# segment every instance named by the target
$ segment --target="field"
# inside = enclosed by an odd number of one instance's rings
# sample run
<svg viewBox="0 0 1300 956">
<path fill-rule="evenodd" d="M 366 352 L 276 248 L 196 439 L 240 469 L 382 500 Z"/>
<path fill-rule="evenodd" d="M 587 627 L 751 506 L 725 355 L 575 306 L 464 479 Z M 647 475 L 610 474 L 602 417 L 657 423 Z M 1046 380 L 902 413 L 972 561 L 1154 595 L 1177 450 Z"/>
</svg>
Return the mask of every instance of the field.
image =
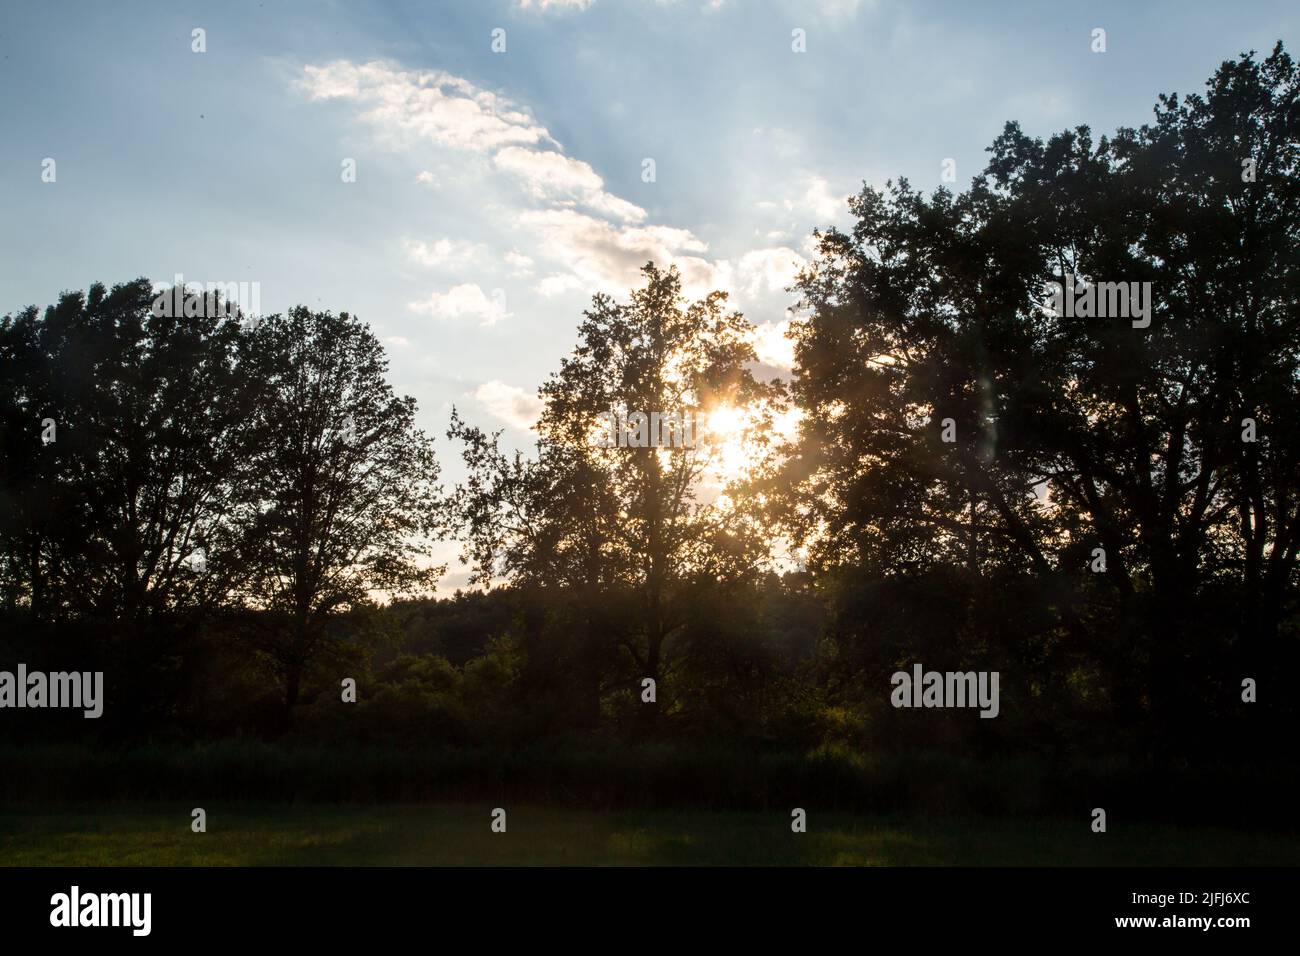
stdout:
<svg viewBox="0 0 1300 956">
<path fill-rule="evenodd" d="M 811 812 L 807 834 L 792 834 L 788 817 L 772 813 L 744 812 L 595 811 L 522 806 L 507 808 L 507 833 L 490 832 L 490 806 L 443 803 L 357 806 L 319 804 L 208 806 L 208 833 L 191 833 L 189 806 L 155 804 L 141 809 L 0 810 L 0 866 L 141 866 L 700 865 L 930 866 L 934 865 L 1295 865 L 1300 862 L 1300 834 L 1273 834 L 1222 829 L 1111 825 L 1107 834 L 1092 834 L 1087 820 L 1016 823 L 949 818 L 926 820 Z"/>
</svg>

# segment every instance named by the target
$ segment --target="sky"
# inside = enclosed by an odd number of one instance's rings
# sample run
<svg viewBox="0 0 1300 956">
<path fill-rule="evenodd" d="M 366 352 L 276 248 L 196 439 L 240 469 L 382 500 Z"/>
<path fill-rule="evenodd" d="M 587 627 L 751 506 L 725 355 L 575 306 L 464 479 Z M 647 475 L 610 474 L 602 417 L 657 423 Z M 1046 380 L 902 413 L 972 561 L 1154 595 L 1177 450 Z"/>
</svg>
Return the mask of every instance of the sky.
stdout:
<svg viewBox="0 0 1300 956">
<path fill-rule="evenodd" d="M 131 280 L 258 283 L 263 314 L 300 304 L 360 315 L 387 346 L 393 387 L 418 399 L 421 426 L 436 438 L 448 481 L 459 474 L 444 434 L 453 404 L 471 424 L 506 429 L 506 443 L 526 446 L 539 405 L 535 391 L 574 345 L 582 310 L 598 290 L 624 299 L 645 260 L 678 265 L 690 296 L 721 288 L 755 325 L 758 354 L 772 370 L 789 368 L 785 323 L 797 297 L 785 290 L 811 250 L 812 229 L 849 224 L 846 196 L 901 176 L 923 191 L 938 188 L 948 159 L 960 190 L 982 169 L 988 145 L 1010 119 L 1036 137 L 1084 124 L 1101 133 L 1150 121 L 1157 94 L 1198 92 L 1222 60 L 1284 40 L 1294 56 L 1300 5 L 1292 0 L 1250 2 L 1048 3 L 869 0 L 426 0 L 422 2 L 24 3 L 0 2 L 0 314 L 52 303 L 62 291 Z M 1105 52 L 1094 52 L 1096 29 L 1105 30 Z"/>
</svg>

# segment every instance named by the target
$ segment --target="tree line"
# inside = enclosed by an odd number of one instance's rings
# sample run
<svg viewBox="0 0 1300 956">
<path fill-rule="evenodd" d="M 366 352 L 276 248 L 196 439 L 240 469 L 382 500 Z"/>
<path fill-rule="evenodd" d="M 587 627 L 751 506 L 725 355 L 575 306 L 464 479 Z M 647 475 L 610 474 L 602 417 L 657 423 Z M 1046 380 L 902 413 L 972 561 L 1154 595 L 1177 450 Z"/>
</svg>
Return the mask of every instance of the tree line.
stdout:
<svg viewBox="0 0 1300 956">
<path fill-rule="evenodd" d="M 633 739 L 723 735 L 774 747 L 902 748 L 920 745 L 1193 755 L 1212 742 L 1242 754 L 1276 748 L 1296 709 L 1286 681 L 1297 665 L 1296 565 L 1300 539 L 1298 74 L 1282 45 L 1223 63 L 1201 95 L 1159 97 L 1153 123 L 1098 138 L 1085 126 L 1037 140 L 1008 123 L 967 191 L 922 193 L 902 179 L 851 198 L 852 228 L 817 233 L 818 254 L 792 288 L 794 367 L 788 383 L 758 375 L 750 322 L 717 293 L 687 302 L 676 270 L 648 264 L 625 302 L 597 294 L 578 325 L 576 346 L 538 391 L 544 405 L 532 449 L 515 452 L 453 412 L 448 435 L 466 478 L 443 489 L 432 441 L 415 424 L 416 403 L 388 386 L 382 345 L 356 316 L 296 308 L 251 326 L 238 315 L 157 316 L 147 280 L 65 294 L 43 312 L 31 306 L 0 321 L 0 596 L 10 650 L 81 668 L 102 661 L 132 707 L 131 733 L 148 733 L 184 718 L 204 732 L 285 732 L 298 716 L 318 734 L 396 734 L 456 741 L 598 733 Z M 912 666 L 1001 671 L 1003 702 L 997 721 L 891 709 L 889 673 Z M 743 411 L 743 424 L 684 447 L 612 447 L 597 434 L 612 409 Z M 1149 283 L 1150 321 L 1050 308 L 1045 291 L 1106 282 Z M 479 591 L 434 600 L 430 541 L 458 539 Z M 341 676 L 362 678 L 357 721 L 337 706 Z M 726 466 L 727 447 L 744 449 L 744 468 Z M 774 423 L 794 412 L 799 425 L 787 436 Z"/>
</svg>

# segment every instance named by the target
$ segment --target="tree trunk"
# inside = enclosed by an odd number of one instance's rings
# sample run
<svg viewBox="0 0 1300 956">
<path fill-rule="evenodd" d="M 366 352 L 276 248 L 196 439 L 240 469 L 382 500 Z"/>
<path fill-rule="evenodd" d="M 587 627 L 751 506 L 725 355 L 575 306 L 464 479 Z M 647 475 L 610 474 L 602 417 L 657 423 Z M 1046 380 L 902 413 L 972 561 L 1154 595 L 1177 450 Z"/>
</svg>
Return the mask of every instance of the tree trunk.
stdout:
<svg viewBox="0 0 1300 956">
<path fill-rule="evenodd" d="M 284 699 L 283 730 L 287 732 L 292 729 L 294 722 L 294 711 L 300 697 L 302 672 L 302 664 L 292 661 L 285 669 L 285 690 Z"/>
</svg>

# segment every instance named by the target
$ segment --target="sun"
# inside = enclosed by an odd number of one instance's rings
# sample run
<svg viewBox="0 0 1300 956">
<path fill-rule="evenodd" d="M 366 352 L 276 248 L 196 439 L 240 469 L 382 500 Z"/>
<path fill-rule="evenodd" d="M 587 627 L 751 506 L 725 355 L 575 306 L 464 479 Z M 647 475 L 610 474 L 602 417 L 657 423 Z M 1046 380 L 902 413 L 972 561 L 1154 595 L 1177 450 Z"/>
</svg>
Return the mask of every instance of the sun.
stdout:
<svg viewBox="0 0 1300 956">
<path fill-rule="evenodd" d="M 749 423 L 750 410 L 729 404 L 720 404 L 704 414 L 706 431 L 715 443 L 722 445 L 737 441 L 742 438 Z"/>
<path fill-rule="evenodd" d="M 691 414 L 685 447 L 694 450 L 689 456 L 698 491 L 705 501 L 715 501 L 724 504 L 730 499 L 722 492 L 730 485 L 743 482 L 753 474 L 766 459 L 773 446 L 794 437 L 803 412 L 794 408 L 775 408 L 763 402 L 744 404 L 721 401 Z M 653 441 L 663 468 L 671 470 L 679 453 L 658 441 Z M 608 446 L 608 425 L 600 422 L 592 425 L 590 433 L 594 442 Z"/>
<path fill-rule="evenodd" d="M 759 405 L 737 405 L 729 403 L 721 403 L 705 411 L 701 417 L 702 426 L 699 437 L 709 454 L 709 463 L 703 476 L 707 482 L 721 487 L 731 482 L 743 479 L 755 465 L 761 453 L 760 440 L 767 429 L 779 426 L 781 421 L 768 422 L 764 409 Z"/>
</svg>

